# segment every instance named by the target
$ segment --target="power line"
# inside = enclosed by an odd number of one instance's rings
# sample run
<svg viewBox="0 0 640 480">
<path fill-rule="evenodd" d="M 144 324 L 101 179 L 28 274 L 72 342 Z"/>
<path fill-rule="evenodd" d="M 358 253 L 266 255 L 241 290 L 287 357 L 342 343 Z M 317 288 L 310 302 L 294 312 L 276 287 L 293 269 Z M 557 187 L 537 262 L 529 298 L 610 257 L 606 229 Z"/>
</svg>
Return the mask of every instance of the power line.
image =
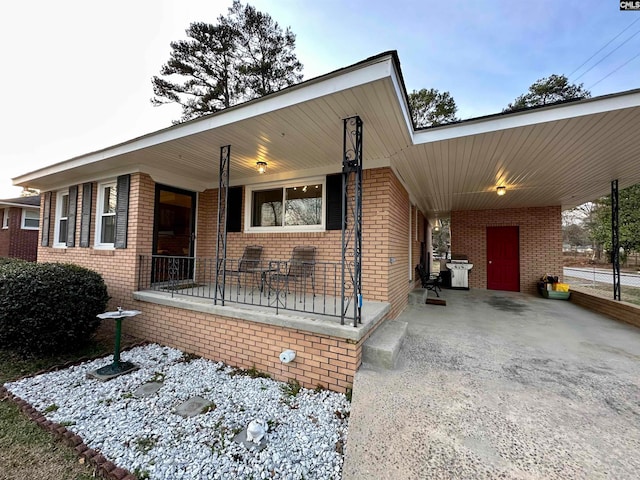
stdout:
<svg viewBox="0 0 640 480">
<path fill-rule="evenodd" d="M 588 86 L 588 90 L 589 90 L 607 78 L 611 75 L 625 66 L 632 61 L 639 57 L 640 57 L 640 52 L 633 57 L 624 63 L 619 66 L 608 74 L 589 87 Z"/>
<path fill-rule="evenodd" d="M 590 57 L 572 72 L 567 76 L 570 77 L 586 64 L 615 40 L 623 34 L 627 30 L 640 20 L 640 18 L 638 18 L 620 32 Z"/>
<path fill-rule="evenodd" d="M 637 32 L 632 35 L 614 49 L 611 51 L 588 69 L 580 75 L 574 79 L 574 82 L 581 78 L 583 76 L 594 68 L 613 53 L 623 46 L 626 43 L 634 37 L 640 33 L 640 29 Z"/>
</svg>

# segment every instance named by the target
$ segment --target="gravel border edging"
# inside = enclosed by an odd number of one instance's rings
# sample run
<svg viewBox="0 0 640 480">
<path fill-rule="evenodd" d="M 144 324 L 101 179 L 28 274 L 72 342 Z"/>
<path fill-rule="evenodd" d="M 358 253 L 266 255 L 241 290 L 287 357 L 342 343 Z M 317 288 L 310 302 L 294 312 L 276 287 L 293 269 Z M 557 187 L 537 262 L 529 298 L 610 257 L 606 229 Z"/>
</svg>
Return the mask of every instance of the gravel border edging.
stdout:
<svg viewBox="0 0 640 480">
<path fill-rule="evenodd" d="M 95 467 L 97 474 L 106 480 L 138 480 L 134 474 L 125 469 L 119 467 L 107 459 L 97 451 L 88 447 L 80 436 L 69 430 L 64 426 L 49 420 L 29 403 L 8 390 L 4 385 L 0 385 L 0 401 L 7 399 L 11 400 L 20 410 L 28 418 L 57 439 L 72 449 L 79 458 L 83 458 Z M 90 357 L 84 357 L 27 375 L 19 378 L 28 378 L 43 374 L 60 370 L 92 360 L 101 358 L 105 355 Z M 129 346 L 121 351 L 128 350 L 149 344 L 147 340 Z"/>
</svg>

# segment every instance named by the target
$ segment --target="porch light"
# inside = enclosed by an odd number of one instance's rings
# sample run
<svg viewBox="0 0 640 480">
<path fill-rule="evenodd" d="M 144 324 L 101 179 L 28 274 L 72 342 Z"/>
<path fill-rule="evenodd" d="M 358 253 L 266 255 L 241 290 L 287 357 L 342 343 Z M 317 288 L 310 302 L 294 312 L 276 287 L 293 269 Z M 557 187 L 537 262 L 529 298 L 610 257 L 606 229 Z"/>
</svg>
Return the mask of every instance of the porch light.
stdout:
<svg viewBox="0 0 640 480">
<path fill-rule="evenodd" d="M 504 186 L 498 186 L 496 190 L 497 195 L 500 196 L 504 196 L 506 192 L 506 187 Z"/>
<path fill-rule="evenodd" d="M 434 224 L 434 230 L 435 232 L 439 232 L 441 228 L 442 225 L 440 219 L 436 217 Z"/>
<path fill-rule="evenodd" d="M 259 174 L 263 174 L 266 173 L 267 169 L 267 162 L 261 161 L 257 161 L 259 162 L 256 162 L 257 171 Z"/>
</svg>

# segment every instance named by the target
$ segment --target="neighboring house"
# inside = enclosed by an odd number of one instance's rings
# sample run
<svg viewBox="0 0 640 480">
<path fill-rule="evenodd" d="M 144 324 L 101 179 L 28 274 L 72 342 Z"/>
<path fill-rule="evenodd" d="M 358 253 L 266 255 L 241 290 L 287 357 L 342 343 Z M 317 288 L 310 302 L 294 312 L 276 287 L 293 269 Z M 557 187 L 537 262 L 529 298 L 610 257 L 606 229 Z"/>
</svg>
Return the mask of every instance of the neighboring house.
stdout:
<svg viewBox="0 0 640 480">
<path fill-rule="evenodd" d="M 2 222 L 0 232 L 0 257 L 18 258 L 30 261 L 37 261 L 38 241 L 40 196 L 29 196 L 4 200 L 0 200 L 0 218 Z"/>
<path fill-rule="evenodd" d="M 466 255 L 472 264 L 470 287 L 535 292 L 537 278 L 546 273 L 562 275 L 561 210 L 608 193 L 612 180 L 619 179 L 621 188 L 640 181 L 640 145 L 632 127 L 640 120 L 640 92 L 636 91 L 423 129 L 413 127 L 397 53 L 389 52 L 244 104 L 14 178 L 15 184 L 43 191 L 39 260 L 77 263 L 99 271 L 108 284 L 112 307 L 137 308 L 144 313 L 125 324 L 126 332 L 244 368 L 254 367 L 282 380 L 296 377 L 305 387 L 319 385 L 343 391 L 351 386 L 365 340 L 382 321 L 394 319 L 407 306 L 409 292 L 416 286 L 414 267 L 423 259 L 431 259 L 431 226 L 437 218 L 450 217 L 452 255 Z M 288 262 L 296 246 L 315 247 L 313 262 Z M 260 260 L 240 259 L 249 246 L 262 247 Z M 287 348 L 296 351 L 295 361 L 281 364 L 278 355 Z M 497 187 L 506 187 L 506 195 L 496 196 Z"/>
</svg>

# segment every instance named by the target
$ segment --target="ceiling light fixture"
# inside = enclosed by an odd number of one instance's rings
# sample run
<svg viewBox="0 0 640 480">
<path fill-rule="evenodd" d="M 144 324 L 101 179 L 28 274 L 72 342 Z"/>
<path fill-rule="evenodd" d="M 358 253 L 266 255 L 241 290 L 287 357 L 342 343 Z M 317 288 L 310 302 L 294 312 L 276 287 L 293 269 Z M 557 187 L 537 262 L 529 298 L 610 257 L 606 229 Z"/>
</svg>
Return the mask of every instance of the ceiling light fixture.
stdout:
<svg viewBox="0 0 640 480">
<path fill-rule="evenodd" d="M 441 222 L 437 216 L 436 217 L 434 224 L 434 230 L 435 232 L 439 232 L 442 226 Z"/>
<path fill-rule="evenodd" d="M 496 192 L 498 196 L 502 196 L 505 195 L 506 191 L 506 187 L 504 186 L 498 186 L 496 190 Z"/>
<path fill-rule="evenodd" d="M 257 163 L 256 161 L 257 171 L 259 174 L 263 174 L 266 173 L 267 169 L 267 162 L 262 161 L 258 161 Z"/>
</svg>

